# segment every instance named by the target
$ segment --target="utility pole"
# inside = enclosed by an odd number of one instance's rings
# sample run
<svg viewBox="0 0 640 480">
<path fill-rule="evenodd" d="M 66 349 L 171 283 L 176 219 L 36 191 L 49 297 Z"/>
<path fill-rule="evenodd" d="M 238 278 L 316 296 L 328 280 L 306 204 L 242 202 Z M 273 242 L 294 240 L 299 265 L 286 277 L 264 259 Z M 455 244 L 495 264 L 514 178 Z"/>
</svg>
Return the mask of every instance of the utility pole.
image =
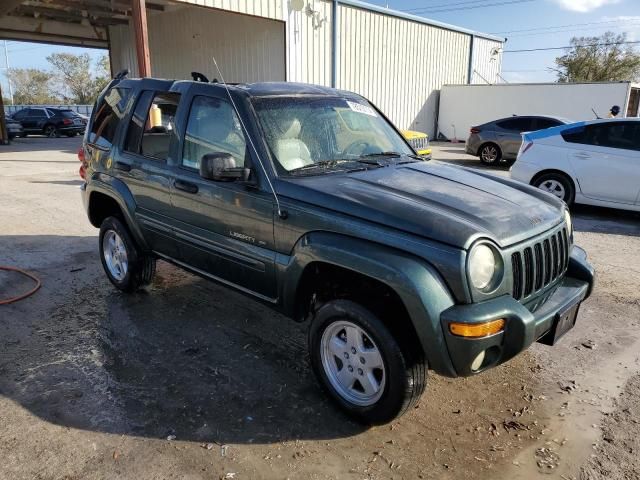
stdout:
<svg viewBox="0 0 640 480">
<path fill-rule="evenodd" d="M 9 97 L 12 105 L 14 105 L 13 89 L 12 88 L 11 81 L 9 75 L 9 61 L 7 45 L 7 40 L 4 40 L 5 67 L 8 85 L 9 93 Z"/>
</svg>

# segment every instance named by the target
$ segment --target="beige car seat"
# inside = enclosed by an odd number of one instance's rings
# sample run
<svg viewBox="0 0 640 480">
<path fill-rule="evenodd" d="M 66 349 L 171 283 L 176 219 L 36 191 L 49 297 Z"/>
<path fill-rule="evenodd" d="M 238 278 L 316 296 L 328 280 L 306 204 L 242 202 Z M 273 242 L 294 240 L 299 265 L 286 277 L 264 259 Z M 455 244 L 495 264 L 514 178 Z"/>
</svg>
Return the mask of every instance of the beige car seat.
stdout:
<svg viewBox="0 0 640 480">
<path fill-rule="evenodd" d="M 301 122 L 297 119 L 292 119 L 280 137 L 276 142 L 276 156 L 283 168 L 289 171 L 301 167 L 312 164 L 311 155 L 307 146 L 303 141 L 298 138 L 301 131 Z"/>
</svg>

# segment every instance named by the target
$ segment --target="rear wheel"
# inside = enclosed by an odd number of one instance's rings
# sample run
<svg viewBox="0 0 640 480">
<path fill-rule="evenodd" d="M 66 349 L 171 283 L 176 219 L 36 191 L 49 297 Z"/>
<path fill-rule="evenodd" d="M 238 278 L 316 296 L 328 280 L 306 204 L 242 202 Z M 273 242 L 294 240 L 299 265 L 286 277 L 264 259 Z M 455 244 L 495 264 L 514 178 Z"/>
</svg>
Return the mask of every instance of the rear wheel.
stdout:
<svg viewBox="0 0 640 480">
<path fill-rule="evenodd" d="M 370 311 L 357 303 L 347 300 L 333 300 L 322 305 L 315 314 L 310 328 L 309 343 L 311 362 L 316 375 L 322 385 L 336 403 L 351 416 L 366 424 L 384 424 L 403 414 L 417 402 L 424 390 L 426 383 L 426 365 L 421 352 L 410 346 L 399 343 L 380 319 Z"/>
<path fill-rule="evenodd" d="M 484 145 L 480 148 L 479 155 L 481 162 L 487 165 L 492 165 L 498 163 L 502 157 L 502 153 L 499 147 L 494 144 L 490 143 Z"/>
<path fill-rule="evenodd" d="M 44 135 L 50 138 L 55 138 L 59 137 L 59 133 L 58 130 L 55 125 L 46 125 L 44 129 Z"/>
<path fill-rule="evenodd" d="M 150 284 L 155 273 L 155 259 L 138 248 L 128 230 L 117 217 L 108 217 L 101 224 L 99 239 L 99 249 L 102 265 L 111 283 L 119 289 L 126 292 L 133 292 L 143 286 Z"/>
<path fill-rule="evenodd" d="M 537 177 L 532 183 L 532 185 L 554 195 L 555 196 L 563 200 L 567 205 L 571 205 L 574 201 L 575 197 L 575 189 L 572 181 L 565 175 L 561 173 L 551 172 Z"/>
</svg>

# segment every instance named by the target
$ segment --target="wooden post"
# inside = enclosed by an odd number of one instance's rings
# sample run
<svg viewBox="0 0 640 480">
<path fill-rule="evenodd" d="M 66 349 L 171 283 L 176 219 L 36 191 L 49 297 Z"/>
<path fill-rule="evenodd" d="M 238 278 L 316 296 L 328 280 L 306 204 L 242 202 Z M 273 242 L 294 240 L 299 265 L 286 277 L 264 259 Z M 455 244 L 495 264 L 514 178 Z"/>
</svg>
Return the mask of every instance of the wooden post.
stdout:
<svg viewBox="0 0 640 480">
<path fill-rule="evenodd" d="M 133 7 L 132 11 L 135 36 L 137 60 L 139 73 L 139 77 L 151 77 L 151 72 L 150 57 L 148 39 L 146 4 L 145 0 L 132 0 Z"/>
<path fill-rule="evenodd" d="M 2 96 L 2 90 L 0 85 L 0 144 L 5 145 L 9 144 L 8 130 L 6 124 L 6 120 L 4 110 L 4 102 Z"/>
</svg>

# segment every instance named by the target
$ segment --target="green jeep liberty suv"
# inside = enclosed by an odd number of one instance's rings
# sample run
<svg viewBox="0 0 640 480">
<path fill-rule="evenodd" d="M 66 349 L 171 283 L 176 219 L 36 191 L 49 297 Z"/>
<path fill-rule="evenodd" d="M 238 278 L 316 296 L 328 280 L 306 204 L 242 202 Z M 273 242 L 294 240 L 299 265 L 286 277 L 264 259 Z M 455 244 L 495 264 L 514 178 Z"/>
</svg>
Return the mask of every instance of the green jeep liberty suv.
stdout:
<svg viewBox="0 0 640 480">
<path fill-rule="evenodd" d="M 552 345 L 574 325 L 580 304 L 591 292 L 595 274 L 583 250 L 573 245 L 572 223 L 566 205 L 555 197 L 527 185 L 419 157 L 385 115 L 360 95 L 323 87 L 289 83 L 224 84 L 152 79 L 128 79 L 120 73 L 98 98 L 81 149 L 82 196 L 91 224 L 100 228 L 99 253 L 108 279 L 118 288 L 129 293 L 152 281 L 158 258 L 251 295 L 297 321 L 310 320 L 309 347 L 311 363 L 320 383 L 337 403 L 352 416 L 366 423 L 385 423 L 407 411 L 424 392 L 428 370 L 450 377 L 473 375 L 503 363 L 537 341 Z"/>
</svg>

